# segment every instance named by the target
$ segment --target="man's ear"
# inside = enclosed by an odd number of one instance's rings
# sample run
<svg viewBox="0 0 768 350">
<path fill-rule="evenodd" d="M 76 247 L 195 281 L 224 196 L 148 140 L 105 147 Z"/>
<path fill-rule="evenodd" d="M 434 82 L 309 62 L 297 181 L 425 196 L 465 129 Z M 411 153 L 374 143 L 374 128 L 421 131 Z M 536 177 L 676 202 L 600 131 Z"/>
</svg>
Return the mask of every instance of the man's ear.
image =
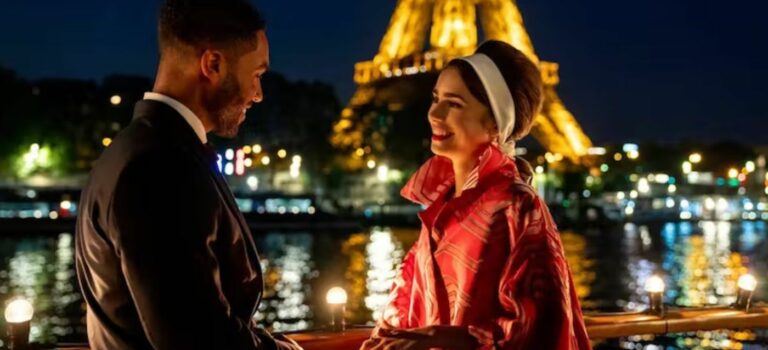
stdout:
<svg viewBox="0 0 768 350">
<path fill-rule="evenodd" d="M 226 74 L 226 61 L 222 52 L 216 50 L 206 49 L 200 57 L 200 68 L 202 75 L 214 84 L 218 84 Z"/>
</svg>

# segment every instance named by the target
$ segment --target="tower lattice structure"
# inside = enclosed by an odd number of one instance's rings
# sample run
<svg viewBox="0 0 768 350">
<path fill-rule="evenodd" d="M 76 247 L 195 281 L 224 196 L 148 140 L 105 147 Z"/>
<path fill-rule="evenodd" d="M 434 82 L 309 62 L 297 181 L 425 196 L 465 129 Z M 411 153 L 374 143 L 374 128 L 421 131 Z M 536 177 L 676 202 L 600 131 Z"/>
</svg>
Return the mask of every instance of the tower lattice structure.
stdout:
<svg viewBox="0 0 768 350">
<path fill-rule="evenodd" d="M 499 40 L 509 43 L 527 55 L 540 69 L 544 84 L 545 98 L 542 110 L 535 120 L 531 133 L 543 147 L 555 155 L 578 165 L 592 143 L 574 117 L 566 108 L 554 89 L 559 83 L 558 64 L 540 60 L 534 49 L 530 38 L 524 26 L 521 12 L 514 0 L 399 0 L 377 53 L 372 60 L 360 62 L 355 65 L 354 79 L 357 89 L 334 125 L 330 143 L 341 152 L 348 168 L 362 168 L 368 160 L 375 160 L 388 150 L 387 133 L 399 132 L 391 127 L 391 120 L 382 119 L 381 110 L 397 113 L 406 104 L 414 102 L 407 95 L 417 95 L 409 85 L 414 85 L 417 76 L 430 76 L 434 77 L 451 59 L 472 54 L 478 45 L 478 22 L 481 26 L 486 40 Z M 428 96 L 432 89 L 427 84 L 422 84 L 426 92 Z M 372 106 L 379 106 L 379 112 L 373 112 Z"/>
</svg>

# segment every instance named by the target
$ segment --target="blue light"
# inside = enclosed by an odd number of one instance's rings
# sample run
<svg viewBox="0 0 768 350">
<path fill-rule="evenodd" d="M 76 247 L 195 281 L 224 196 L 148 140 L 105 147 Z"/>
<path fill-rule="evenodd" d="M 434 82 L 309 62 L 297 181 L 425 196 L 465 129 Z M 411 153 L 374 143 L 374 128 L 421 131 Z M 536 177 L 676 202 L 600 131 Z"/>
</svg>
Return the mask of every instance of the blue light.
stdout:
<svg viewBox="0 0 768 350">
<path fill-rule="evenodd" d="M 639 148 L 637 144 L 627 143 L 623 145 L 622 150 L 625 152 L 638 152 L 639 150 Z"/>
</svg>

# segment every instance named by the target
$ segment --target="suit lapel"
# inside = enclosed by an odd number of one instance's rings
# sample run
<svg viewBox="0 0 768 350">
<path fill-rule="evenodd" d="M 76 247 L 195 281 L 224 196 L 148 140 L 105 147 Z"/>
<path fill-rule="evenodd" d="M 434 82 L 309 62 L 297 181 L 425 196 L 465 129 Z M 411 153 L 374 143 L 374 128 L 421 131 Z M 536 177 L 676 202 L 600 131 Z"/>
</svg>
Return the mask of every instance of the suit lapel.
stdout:
<svg viewBox="0 0 768 350">
<path fill-rule="evenodd" d="M 260 262 L 254 240 L 246 221 L 239 209 L 232 193 L 222 174 L 218 169 L 215 151 L 208 151 L 192 128 L 176 110 L 162 102 L 151 100 L 138 101 L 134 110 L 134 119 L 145 118 L 155 125 L 167 131 L 169 137 L 173 139 L 179 147 L 192 154 L 194 158 L 212 179 L 222 200 L 228 209 L 237 220 L 243 237 L 249 248 L 249 255 L 255 264 L 259 264 L 259 271 L 261 271 Z"/>
</svg>

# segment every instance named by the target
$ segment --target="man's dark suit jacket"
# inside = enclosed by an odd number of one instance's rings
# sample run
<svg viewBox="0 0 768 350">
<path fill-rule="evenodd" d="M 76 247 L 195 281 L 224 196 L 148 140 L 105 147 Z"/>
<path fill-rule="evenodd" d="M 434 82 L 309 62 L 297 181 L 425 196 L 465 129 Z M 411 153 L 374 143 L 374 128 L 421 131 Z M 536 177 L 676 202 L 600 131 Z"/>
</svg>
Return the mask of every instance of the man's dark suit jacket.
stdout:
<svg viewBox="0 0 768 350">
<path fill-rule="evenodd" d="M 79 282 L 88 307 L 87 316 L 88 336 L 92 349 L 268 349 L 277 346 L 270 335 L 253 327 L 252 318 L 263 292 L 262 272 L 253 239 L 231 193 L 217 167 L 215 153 L 201 142 L 189 124 L 171 107 L 159 101 L 144 100 L 137 103 L 132 123 L 119 134 L 95 163 L 81 198 L 76 233 L 76 265 Z"/>
</svg>

